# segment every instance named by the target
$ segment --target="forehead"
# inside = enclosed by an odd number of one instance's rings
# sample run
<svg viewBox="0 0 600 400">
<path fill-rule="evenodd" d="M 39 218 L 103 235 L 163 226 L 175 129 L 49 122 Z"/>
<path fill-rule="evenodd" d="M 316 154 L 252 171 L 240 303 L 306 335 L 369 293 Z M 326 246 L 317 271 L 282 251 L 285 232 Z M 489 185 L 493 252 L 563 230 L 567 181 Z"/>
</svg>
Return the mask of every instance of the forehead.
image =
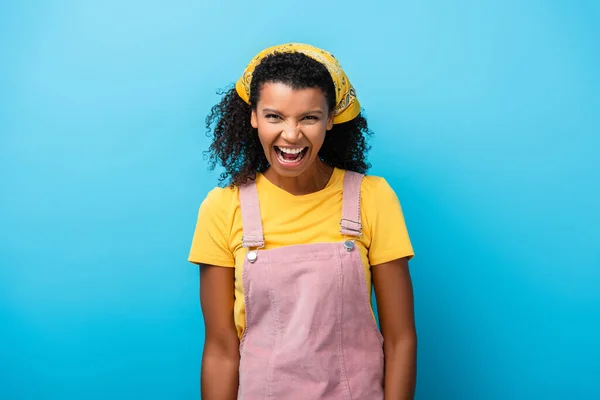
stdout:
<svg viewBox="0 0 600 400">
<path fill-rule="evenodd" d="M 261 87 L 257 107 L 259 110 L 263 108 L 270 108 L 282 111 L 287 111 L 291 112 L 298 111 L 302 111 L 310 109 L 318 109 L 327 110 L 327 104 L 326 97 L 320 88 L 309 88 L 295 89 L 288 85 L 278 82 L 267 82 Z"/>
</svg>

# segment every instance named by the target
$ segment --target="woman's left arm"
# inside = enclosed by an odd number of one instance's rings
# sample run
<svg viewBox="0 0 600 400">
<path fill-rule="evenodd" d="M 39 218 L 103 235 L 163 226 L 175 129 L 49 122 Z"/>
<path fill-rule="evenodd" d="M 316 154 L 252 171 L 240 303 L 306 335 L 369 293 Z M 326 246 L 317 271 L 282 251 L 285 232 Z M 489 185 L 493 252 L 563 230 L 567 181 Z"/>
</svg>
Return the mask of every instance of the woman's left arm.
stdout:
<svg viewBox="0 0 600 400">
<path fill-rule="evenodd" d="M 372 267 L 372 278 L 376 296 L 379 319 L 384 340 L 385 370 L 385 400 L 412 400 L 414 396 L 416 383 L 416 352 L 417 342 L 414 316 L 413 293 L 407 258 L 403 258 L 373 266 Z"/>
</svg>

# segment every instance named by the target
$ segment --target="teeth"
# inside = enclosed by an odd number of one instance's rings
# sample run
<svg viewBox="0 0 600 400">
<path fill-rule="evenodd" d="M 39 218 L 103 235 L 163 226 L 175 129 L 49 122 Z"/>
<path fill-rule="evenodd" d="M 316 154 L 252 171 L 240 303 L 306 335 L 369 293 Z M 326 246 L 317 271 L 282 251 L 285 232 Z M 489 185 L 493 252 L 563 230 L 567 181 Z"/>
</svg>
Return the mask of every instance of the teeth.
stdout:
<svg viewBox="0 0 600 400">
<path fill-rule="evenodd" d="M 283 157 L 282 152 L 277 151 L 279 152 L 276 152 L 276 156 L 279 161 L 284 164 L 289 164 L 297 162 L 303 158 L 303 155 L 302 151 L 296 153 L 294 158 L 290 160 Z"/>
<path fill-rule="evenodd" d="M 301 157 L 302 156 L 298 155 L 293 160 L 289 160 L 284 158 L 278 154 L 277 157 L 279 161 L 285 164 L 288 163 L 293 163 L 299 160 Z"/>
<path fill-rule="evenodd" d="M 297 154 L 303 151 L 305 149 L 303 148 L 297 148 L 293 149 L 287 148 L 278 147 L 279 150 L 284 153 L 289 154 Z"/>
</svg>

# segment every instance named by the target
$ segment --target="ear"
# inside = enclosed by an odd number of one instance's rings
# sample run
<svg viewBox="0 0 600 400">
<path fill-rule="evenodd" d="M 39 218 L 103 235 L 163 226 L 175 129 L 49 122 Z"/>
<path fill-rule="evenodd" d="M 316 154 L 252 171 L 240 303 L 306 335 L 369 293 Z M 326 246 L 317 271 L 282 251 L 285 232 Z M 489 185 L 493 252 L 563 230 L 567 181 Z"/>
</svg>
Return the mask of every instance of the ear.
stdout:
<svg viewBox="0 0 600 400">
<path fill-rule="evenodd" d="M 256 129 L 257 129 L 258 125 L 257 120 L 256 110 L 254 109 L 252 109 L 251 116 L 251 126 Z"/>
<path fill-rule="evenodd" d="M 334 124 L 334 113 L 330 113 L 327 120 L 326 130 L 328 131 L 332 129 Z"/>
</svg>

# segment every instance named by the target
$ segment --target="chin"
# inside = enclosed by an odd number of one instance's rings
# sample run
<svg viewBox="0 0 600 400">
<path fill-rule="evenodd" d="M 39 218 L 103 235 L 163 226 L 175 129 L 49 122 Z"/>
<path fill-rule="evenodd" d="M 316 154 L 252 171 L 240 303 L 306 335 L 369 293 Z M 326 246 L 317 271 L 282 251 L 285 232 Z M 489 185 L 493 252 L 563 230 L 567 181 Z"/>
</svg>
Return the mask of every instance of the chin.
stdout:
<svg viewBox="0 0 600 400">
<path fill-rule="evenodd" d="M 296 169 L 292 170 L 288 169 L 283 169 L 278 167 L 274 167 L 273 170 L 279 176 L 287 178 L 293 178 L 301 176 L 305 171 L 305 169 Z"/>
</svg>

